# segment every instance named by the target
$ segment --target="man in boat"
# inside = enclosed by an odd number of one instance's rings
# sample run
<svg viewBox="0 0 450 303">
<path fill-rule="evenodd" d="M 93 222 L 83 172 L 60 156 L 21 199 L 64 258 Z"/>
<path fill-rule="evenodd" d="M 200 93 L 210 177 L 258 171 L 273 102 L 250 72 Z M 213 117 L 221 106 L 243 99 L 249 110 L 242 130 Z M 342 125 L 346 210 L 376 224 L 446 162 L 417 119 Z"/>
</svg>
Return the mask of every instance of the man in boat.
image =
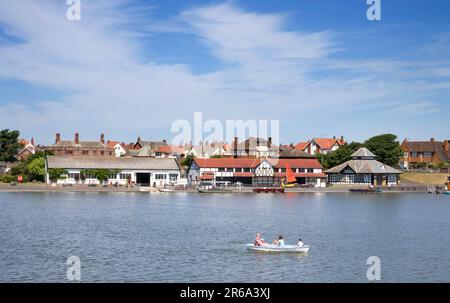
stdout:
<svg viewBox="0 0 450 303">
<path fill-rule="evenodd" d="M 302 239 L 299 239 L 297 245 L 297 247 L 303 247 L 304 246 L 304 242 L 303 244 Z"/>
<path fill-rule="evenodd" d="M 268 243 L 264 241 L 264 240 L 259 233 L 256 236 L 254 244 L 256 246 L 266 246 Z"/>
<path fill-rule="evenodd" d="M 284 246 L 285 245 L 284 241 L 284 237 L 281 235 L 280 234 L 277 240 L 276 238 L 273 242 L 273 244 L 280 246 Z"/>
</svg>

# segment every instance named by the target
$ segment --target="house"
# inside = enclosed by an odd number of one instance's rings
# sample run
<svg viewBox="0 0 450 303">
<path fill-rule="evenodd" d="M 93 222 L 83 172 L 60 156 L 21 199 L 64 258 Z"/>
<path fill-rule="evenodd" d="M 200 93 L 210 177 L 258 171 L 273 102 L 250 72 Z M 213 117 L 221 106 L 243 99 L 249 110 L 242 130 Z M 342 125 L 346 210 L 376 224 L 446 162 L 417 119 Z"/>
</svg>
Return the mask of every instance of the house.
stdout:
<svg viewBox="0 0 450 303">
<path fill-rule="evenodd" d="M 17 160 L 22 161 L 22 160 L 26 160 L 29 157 L 35 154 L 37 150 L 37 148 L 34 143 L 34 138 L 31 138 L 31 141 L 27 141 L 26 139 L 20 139 L 19 142 L 23 147 L 20 149 L 18 151 L 16 155 Z"/>
<path fill-rule="evenodd" d="M 187 155 L 191 155 L 197 158 L 209 158 L 215 156 L 223 156 L 227 153 L 226 152 L 222 144 L 220 143 L 212 143 L 210 144 L 206 143 L 199 146 L 193 146 L 189 148 L 186 152 Z"/>
<path fill-rule="evenodd" d="M 187 173 L 188 179 L 191 183 L 198 183 L 202 181 L 210 181 L 229 182 L 233 183 L 240 182 L 245 185 L 262 186 L 280 186 L 282 179 L 286 177 L 286 167 L 289 166 L 297 178 L 297 184 L 314 184 L 315 187 L 326 187 L 326 176 L 323 172 L 322 167 L 318 160 L 314 158 L 294 159 L 283 159 L 269 158 L 265 159 L 257 158 L 241 158 L 224 158 L 194 159 L 189 168 Z"/>
<path fill-rule="evenodd" d="M 68 174 L 63 178 L 57 180 L 57 184 L 75 184 L 79 183 L 90 184 L 99 184 L 100 182 L 89 170 L 104 169 L 116 171 L 109 176 L 107 183 L 126 185 L 132 183 L 143 186 L 155 186 L 159 187 L 177 181 L 180 177 L 180 170 L 177 162 L 173 159 L 140 158 L 124 157 L 117 158 L 115 157 L 83 157 L 47 156 L 46 169 L 47 182 L 50 183 L 48 169 L 57 168 L 66 170 Z"/>
<path fill-rule="evenodd" d="M 299 142 L 295 147 L 295 148 L 308 153 L 312 155 L 319 154 L 326 154 L 333 151 L 337 150 L 341 146 L 345 144 L 345 141 L 342 135 L 340 139 L 336 139 L 335 137 L 331 138 L 314 138 L 307 142 Z"/>
<path fill-rule="evenodd" d="M 166 140 L 158 141 L 145 141 L 140 139 L 142 138 L 138 137 L 136 142 L 133 147 L 134 150 L 138 150 L 146 146 L 150 147 L 151 150 L 154 150 L 162 146 L 166 146 L 167 144 Z"/>
<path fill-rule="evenodd" d="M 185 156 L 186 151 L 184 147 L 182 146 L 174 146 L 168 145 L 166 146 L 161 146 L 157 148 L 154 152 L 156 158 L 180 158 Z"/>
<path fill-rule="evenodd" d="M 94 156 L 107 157 L 115 157 L 115 149 L 109 146 L 105 142 L 104 134 L 100 135 L 100 141 L 80 141 L 79 134 L 75 132 L 75 137 L 73 141 L 62 141 L 59 133 L 57 133 L 55 137 L 55 144 L 45 147 L 45 150 L 52 153 L 53 155 L 64 156 L 85 156 L 90 157 Z"/>
<path fill-rule="evenodd" d="M 315 158 L 315 156 L 308 153 L 304 151 L 291 147 L 284 147 L 284 148 L 280 150 L 278 158 L 283 159 L 292 159 L 311 158 Z"/>
<path fill-rule="evenodd" d="M 110 148 L 114 149 L 114 153 L 115 157 L 121 157 L 126 155 L 127 153 L 126 149 L 126 145 L 117 141 L 109 141 L 108 139 L 107 144 L 108 148 Z"/>
<path fill-rule="evenodd" d="M 402 172 L 399 171 L 376 160 L 375 159 L 376 156 L 366 148 L 361 148 L 352 155 L 352 160 L 344 163 L 325 171 L 328 176 L 328 183 L 333 184 L 360 185 L 371 185 L 380 186 L 385 185 L 389 186 L 398 185 L 399 177 Z"/>
<path fill-rule="evenodd" d="M 150 145 L 146 145 L 139 149 L 131 149 L 128 151 L 131 157 L 155 157 L 155 152 Z"/>
<path fill-rule="evenodd" d="M 449 140 L 441 141 L 436 141 L 433 137 L 428 141 L 409 141 L 406 139 L 402 142 L 401 147 L 403 151 L 403 157 L 400 158 L 400 167 L 407 169 L 415 167 L 420 163 L 431 163 L 450 162 Z"/>
<path fill-rule="evenodd" d="M 238 137 L 235 137 L 233 142 L 225 152 L 225 155 L 236 157 L 252 157 L 256 158 L 277 157 L 279 152 L 278 147 L 272 145 L 272 139 L 270 136 L 267 140 L 263 138 L 251 137 L 244 141 L 239 144 Z"/>
<path fill-rule="evenodd" d="M 9 172 L 11 168 L 9 163 L 7 162 L 0 161 L 0 174 L 8 173 Z"/>
</svg>

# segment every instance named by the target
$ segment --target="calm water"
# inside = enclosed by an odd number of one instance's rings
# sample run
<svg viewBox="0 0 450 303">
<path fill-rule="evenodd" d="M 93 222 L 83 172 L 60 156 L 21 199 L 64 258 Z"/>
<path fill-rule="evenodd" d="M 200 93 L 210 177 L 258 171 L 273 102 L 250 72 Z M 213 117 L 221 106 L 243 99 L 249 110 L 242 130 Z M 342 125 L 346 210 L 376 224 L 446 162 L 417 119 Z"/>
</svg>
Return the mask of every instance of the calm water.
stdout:
<svg viewBox="0 0 450 303">
<path fill-rule="evenodd" d="M 81 281 L 213 282 L 366 282 L 367 258 L 374 255 L 381 258 L 381 277 L 383 282 L 450 282 L 450 196 L 435 196 L 424 194 L 384 194 L 374 195 L 342 194 L 286 194 L 232 195 L 109 193 L 0 193 L 0 281 L 66 281 L 66 260 L 71 254 L 81 258 Z M 281 254 L 262 254 L 246 251 L 245 244 L 253 241 L 256 232 L 261 232 L 266 239 L 272 239 L 280 233 L 284 235 L 288 244 L 294 244 L 299 237 L 312 247 L 308 256 Z"/>
</svg>

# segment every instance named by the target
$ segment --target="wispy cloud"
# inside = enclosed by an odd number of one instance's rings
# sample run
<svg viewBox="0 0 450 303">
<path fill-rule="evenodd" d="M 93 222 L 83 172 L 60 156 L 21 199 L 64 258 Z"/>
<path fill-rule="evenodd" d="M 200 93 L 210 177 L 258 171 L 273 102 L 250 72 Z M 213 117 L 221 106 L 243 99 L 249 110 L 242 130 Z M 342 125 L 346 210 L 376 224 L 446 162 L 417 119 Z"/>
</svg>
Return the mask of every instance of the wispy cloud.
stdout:
<svg viewBox="0 0 450 303">
<path fill-rule="evenodd" d="M 416 71 L 418 67 L 404 61 L 364 60 L 360 62 L 332 57 L 342 46 L 332 31 L 311 32 L 286 30 L 284 24 L 288 15 L 255 13 L 243 10 L 235 2 L 192 8 L 165 22 L 151 18 L 155 7 L 131 8 L 126 0 L 85 2 L 81 22 L 70 22 L 65 19 L 65 8 L 53 1 L 28 1 L 0 2 L 0 25 L 18 40 L 0 44 L 0 77 L 19 79 L 35 85 L 65 90 L 65 97 L 53 100 L 43 100 L 31 107 L 26 100 L 14 100 L 0 107 L 0 127 L 19 128 L 48 142 L 54 132 L 61 131 L 70 136 L 75 129 L 96 138 L 99 132 L 106 131 L 118 137 L 142 136 L 155 137 L 168 134 L 172 120 L 191 117 L 193 111 L 202 110 L 206 116 L 217 119 L 283 119 L 285 128 L 298 125 L 298 117 L 306 125 L 313 125 L 321 115 L 353 109 L 370 108 L 374 103 L 387 107 L 394 100 L 400 107 L 415 101 L 416 111 L 399 110 L 398 114 L 407 115 L 433 106 L 433 102 L 421 103 L 433 94 L 433 85 L 445 86 L 448 81 L 434 82 L 413 76 L 408 70 Z M 162 35 L 166 32 L 177 32 L 194 38 L 217 60 L 224 63 L 218 70 L 198 75 L 191 72 L 189 64 L 162 64 L 146 55 L 145 47 L 152 48 L 152 35 Z M 447 77 L 447 68 L 440 68 L 434 71 Z M 150 39 L 144 46 L 141 42 L 142 37 Z M 299 131 L 292 129 L 288 136 L 294 135 Z M 309 131 L 318 131 L 309 126 Z"/>
</svg>

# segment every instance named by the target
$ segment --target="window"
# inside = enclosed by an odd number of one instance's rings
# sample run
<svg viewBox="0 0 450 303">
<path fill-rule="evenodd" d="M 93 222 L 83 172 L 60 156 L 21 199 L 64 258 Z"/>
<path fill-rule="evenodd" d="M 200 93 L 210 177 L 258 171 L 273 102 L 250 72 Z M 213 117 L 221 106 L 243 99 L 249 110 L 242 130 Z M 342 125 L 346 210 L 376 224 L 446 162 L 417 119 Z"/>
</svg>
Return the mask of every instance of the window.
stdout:
<svg viewBox="0 0 450 303">
<path fill-rule="evenodd" d="M 102 152 L 99 154 L 104 155 L 104 151 L 100 151 Z"/>
<path fill-rule="evenodd" d="M 80 174 L 78 173 L 69 173 L 68 176 L 69 179 L 80 179 Z"/>
<path fill-rule="evenodd" d="M 120 175 L 120 179 L 123 180 L 131 179 L 131 175 L 133 174 L 129 173 L 121 173 Z"/>
<path fill-rule="evenodd" d="M 108 179 L 116 179 L 117 177 L 117 175 L 115 174 L 110 174 L 109 176 L 108 174 Z"/>
<path fill-rule="evenodd" d="M 169 180 L 172 181 L 176 181 L 178 177 L 178 174 L 169 174 Z"/>
<path fill-rule="evenodd" d="M 416 156 L 417 158 L 417 152 L 411 152 L 411 157 L 415 158 Z"/>
<path fill-rule="evenodd" d="M 425 157 L 432 157 L 432 152 L 424 152 L 423 155 Z"/>
<path fill-rule="evenodd" d="M 245 168 L 244 167 L 243 172 L 251 172 L 251 169 L 249 168 Z"/>
<path fill-rule="evenodd" d="M 313 173 L 314 171 L 314 169 L 310 168 L 306 169 L 306 172 L 309 173 Z"/>
<path fill-rule="evenodd" d="M 111 150 L 109 153 L 110 157 L 112 154 Z"/>
<path fill-rule="evenodd" d="M 218 168 L 218 171 L 220 172 L 224 172 L 227 170 L 224 168 Z"/>
<path fill-rule="evenodd" d="M 155 179 L 158 180 L 165 180 L 166 178 L 166 174 L 155 174 Z"/>
</svg>

